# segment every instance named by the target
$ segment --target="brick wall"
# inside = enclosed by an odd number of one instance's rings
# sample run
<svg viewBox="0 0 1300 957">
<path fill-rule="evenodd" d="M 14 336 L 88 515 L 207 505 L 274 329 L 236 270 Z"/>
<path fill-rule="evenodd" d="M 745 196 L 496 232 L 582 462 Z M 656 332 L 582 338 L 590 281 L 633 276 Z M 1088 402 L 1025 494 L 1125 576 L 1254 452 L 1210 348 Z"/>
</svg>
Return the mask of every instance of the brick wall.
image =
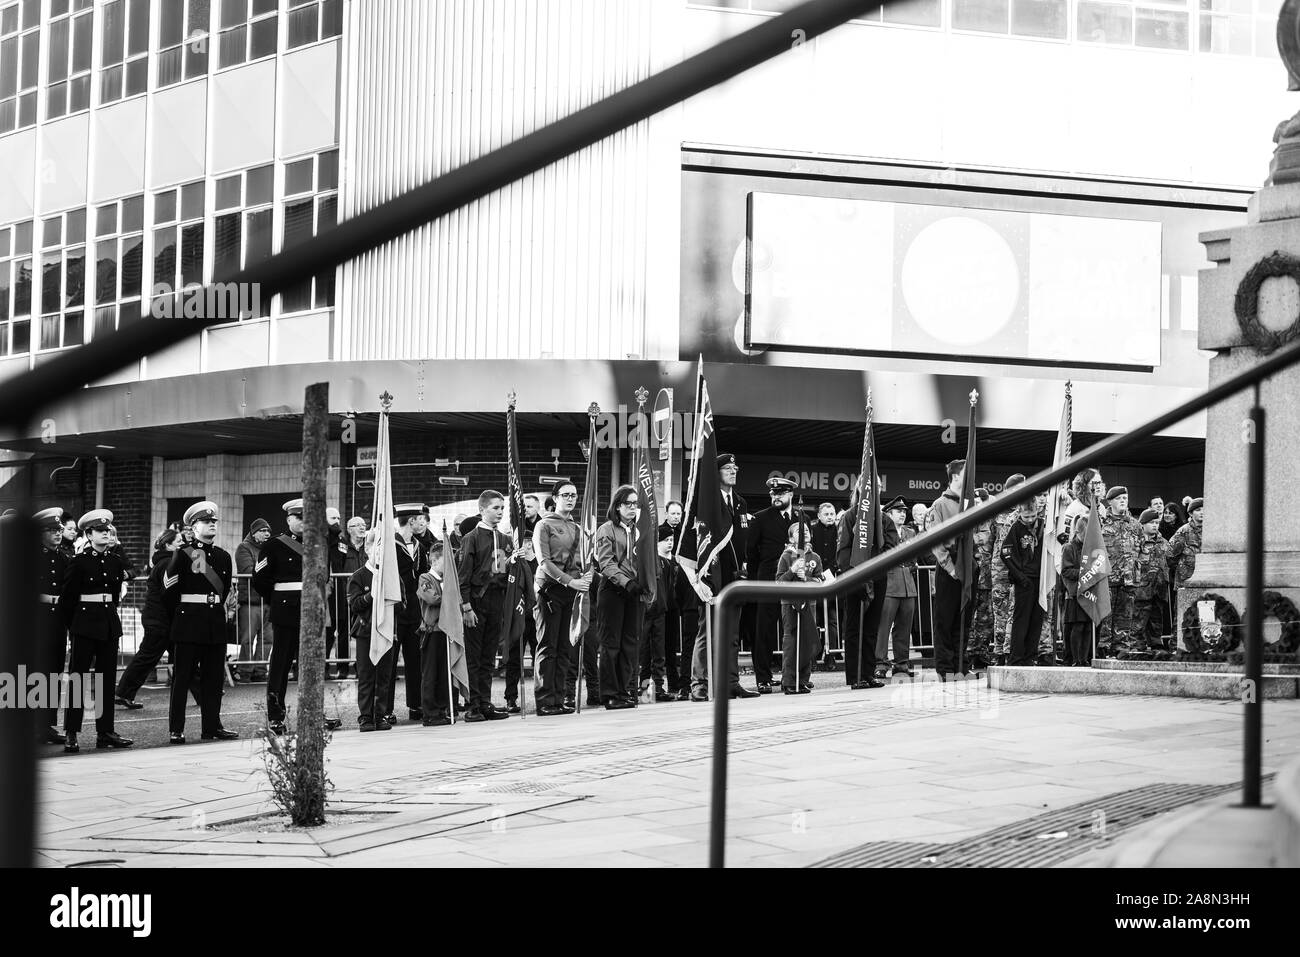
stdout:
<svg viewBox="0 0 1300 957">
<path fill-rule="evenodd" d="M 140 457 L 125 459 L 104 459 L 105 466 L 103 507 L 113 511 L 118 536 L 128 556 L 141 572 L 152 555 L 152 542 L 158 530 L 152 528 L 151 519 L 154 466 L 152 457 Z M 86 511 L 94 507 L 97 469 L 94 461 L 89 459 L 82 473 L 81 497 Z"/>
</svg>

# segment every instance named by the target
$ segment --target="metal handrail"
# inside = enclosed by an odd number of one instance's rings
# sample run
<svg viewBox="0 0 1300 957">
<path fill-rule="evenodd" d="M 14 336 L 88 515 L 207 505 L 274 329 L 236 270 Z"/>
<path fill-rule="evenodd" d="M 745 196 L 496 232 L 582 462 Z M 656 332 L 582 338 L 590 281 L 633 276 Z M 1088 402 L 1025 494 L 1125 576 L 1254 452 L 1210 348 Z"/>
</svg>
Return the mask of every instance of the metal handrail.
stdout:
<svg viewBox="0 0 1300 957">
<path fill-rule="evenodd" d="M 740 580 L 726 585 L 715 598 L 714 675 L 728 674 L 730 642 L 726 637 L 733 633 L 741 603 L 763 600 L 815 600 L 849 593 L 886 574 L 891 568 L 961 534 L 971 530 L 1005 510 L 1007 502 L 1022 499 L 1071 479 L 1083 468 L 1109 461 L 1159 432 L 1252 386 L 1300 361 L 1300 340 L 1293 341 L 1262 361 L 1126 433 L 1116 435 L 1066 460 L 1062 465 L 1039 472 L 1016 487 L 1013 494 L 993 497 L 983 504 L 964 511 L 939 526 L 868 560 L 829 583 L 787 583 Z M 715 689 L 710 866 L 722 867 L 724 860 L 728 721 L 729 696 L 724 689 Z M 1252 676 L 1248 667 L 1248 680 L 1255 680 L 1256 708 L 1263 694 L 1258 675 Z M 1251 484 L 1262 489 L 1262 458 L 1259 454 L 1261 473 Z M 1256 544 L 1262 553 L 1262 540 Z"/>
</svg>

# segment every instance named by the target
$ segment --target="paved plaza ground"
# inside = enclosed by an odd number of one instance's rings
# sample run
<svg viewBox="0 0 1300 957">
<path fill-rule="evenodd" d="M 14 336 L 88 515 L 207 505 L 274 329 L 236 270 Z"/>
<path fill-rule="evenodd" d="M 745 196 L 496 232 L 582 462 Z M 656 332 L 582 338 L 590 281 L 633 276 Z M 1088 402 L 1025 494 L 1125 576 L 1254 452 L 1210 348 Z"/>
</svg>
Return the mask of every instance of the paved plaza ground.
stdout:
<svg viewBox="0 0 1300 957">
<path fill-rule="evenodd" d="M 326 750 L 333 791 L 328 825 L 308 831 L 287 831 L 272 818 L 258 739 L 103 753 L 90 749 L 75 757 L 41 762 L 39 864 L 170 867 L 239 865 L 336 866 L 702 866 L 707 862 L 712 706 L 673 702 L 620 711 L 428 729 L 406 723 L 387 733 L 339 732 Z M 732 702 L 727 864 L 734 866 L 1010 864 L 1024 866 L 1105 863 L 1109 852 L 1166 815 L 1205 801 L 1231 801 L 1241 774 L 1242 708 L 1238 702 L 1155 697 L 997 693 L 975 680 L 944 685 L 928 680 L 857 693 L 835 683 L 843 675 L 821 674 L 816 694 Z M 1265 773 L 1300 757 L 1300 701 L 1266 703 Z"/>
</svg>

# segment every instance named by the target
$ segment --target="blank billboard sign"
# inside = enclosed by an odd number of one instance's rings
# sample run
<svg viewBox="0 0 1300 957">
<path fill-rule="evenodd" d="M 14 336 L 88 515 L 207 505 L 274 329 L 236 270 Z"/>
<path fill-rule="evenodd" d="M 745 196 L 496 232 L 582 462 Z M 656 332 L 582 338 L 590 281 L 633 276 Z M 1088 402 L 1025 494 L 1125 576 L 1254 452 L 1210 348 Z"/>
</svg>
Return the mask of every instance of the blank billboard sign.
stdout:
<svg viewBox="0 0 1300 957">
<path fill-rule="evenodd" d="M 748 346 L 781 350 L 886 354 L 1060 365 L 1153 368 L 1160 363 L 1161 295 L 1161 225 L 1157 222 L 753 192 L 750 196 L 746 318 Z"/>
</svg>

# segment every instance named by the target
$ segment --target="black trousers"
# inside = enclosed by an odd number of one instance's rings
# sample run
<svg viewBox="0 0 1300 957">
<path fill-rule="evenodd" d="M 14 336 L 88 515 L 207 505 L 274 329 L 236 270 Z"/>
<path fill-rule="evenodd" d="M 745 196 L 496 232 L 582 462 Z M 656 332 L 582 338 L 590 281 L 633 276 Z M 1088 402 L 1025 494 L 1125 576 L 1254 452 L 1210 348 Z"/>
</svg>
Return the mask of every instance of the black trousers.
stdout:
<svg viewBox="0 0 1300 957">
<path fill-rule="evenodd" d="M 168 630 L 160 626 L 146 625 L 139 649 L 122 673 L 117 685 L 116 696 L 133 701 L 141 688 L 160 661 L 164 653 L 168 653 L 173 669 L 173 686 L 176 686 L 176 660 Z M 201 705 L 200 672 L 192 676 L 188 684 L 188 689 L 196 704 Z M 224 656 L 220 667 L 224 669 Z"/>
<path fill-rule="evenodd" d="M 771 684 L 773 676 L 772 669 L 774 649 L 781 647 L 781 602 L 765 602 L 757 604 L 755 615 L 755 626 L 752 650 L 752 664 L 754 669 L 756 684 Z"/>
<path fill-rule="evenodd" d="M 522 676 L 523 664 L 522 660 L 523 656 L 519 641 L 508 641 L 506 652 L 506 679 L 505 698 L 507 702 L 517 702 L 519 694 L 519 683 Z M 537 637 L 534 614 L 529 610 L 525 614 L 523 645 L 532 650 L 535 666 L 536 662 Z"/>
<path fill-rule="evenodd" d="M 709 677 L 714 673 L 719 640 L 725 642 L 729 652 L 727 657 L 728 673 L 724 682 L 720 679 L 724 676 L 716 676 L 714 680 L 717 688 L 725 688 L 728 693 L 740 687 L 739 656 L 743 615 L 739 616 L 741 623 L 728 637 L 713 633 L 712 658 L 708 658 L 708 630 L 713 608 L 701 606 L 698 616 L 698 624 L 692 671 L 692 691 L 709 691 Z M 694 666 L 697 661 L 700 667 Z"/>
<path fill-rule="evenodd" d="M 804 603 L 797 607 L 792 603 L 781 603 L 783 638 L 781 687 L 786 690 L 797 690 L 811 681 L 811 666 L 818 642 L 815 603 Z"/>
<path fill-rule="evenodd" d="M 37 627 L 37 639 L 36 658 L 37 666 L 43 674 L 51 676 L 63 673 L 67 656 L 67 632 L 58 613 L 43 605 L 38 607 L 36 615 Z M 56 700 L 51 708 L 39 709 L 37 729 L 43 736 L 46 728 L 55 726 L 57 721 L 58 705 Z"/>
<path fill-rule="evenodd" d="M 71 638 L 71 652 L 68 670 L 70 675 L 79 677 L 79 682 L 73 682 L 65 713 L 65 731 L 75 733 L 82 729 L 85 696 L 89 690 L 87 676 L 94 682 L 96 708 L 100 713 L 96 718 L 96 731 L 100 735 L 114 733 L 114 704 L 110 690 L 115 685 L 118 638 L 103 640 L 73 634 Z"/>
<path fill-rule="evenodd" d="M 468 678 L 470 697 L 469 706 L 471 710 L 480 710 L 491 705 L 492 679 L 500 637 L 505 593 L 504 588 L 490 588 L 479 598 L 471 600 L 471 605 L 478 621 L 475 627 L 464 628 Z"/>
<path fill-rule="evenodd" d="M 692 657 L 694 653 L 695 637 L 699 629 L 699 606 L 692 606 L 667 613 L 665 625 L 665 651 L 668 689 L 675 692 L 691 690 Z"/>
<path fill-rule="evenodd" d="M 1013 605 L 1012 628 L 1010 642 L 1010 665 L 1033 665 L 1038 657 L 1038 648 L 1041 635 L 1043 610 L 1038 601 L 1038 583 L 1035 579 L 1029 587 L 1013 584 Z"/>
<path fill-rule="evenodd" d="M 534 612 L 538 641 L 534 669 L 534 698 L 536 707 L 560 707 L 563 703 L 573 662 L 573 651 L 569 637 L 571 618 L 575 605 L 547 598 L 547 590 L 539 592 Z"/>
<path fill-rule="evenodd" d="M 654 615 L 645 615 L 639 643 L 639 669 L 641 686 L 652 682 L 657 690 L 663 690 L 667 664 L 666 639 L 666 614 L 661 612 Z"/>
<path fill-rule="evenodd" d="M 597 598 L 598 630 L 601 656 L 599 689 L 602 701 L 629 696 L 629 689 L 637 685 L 638 643 L 641 621 L 641 606 L 637 598 L 628 596 L 608 582 L 603 582 Z"/>
<path fill-rule="evenodd" d="M 368 631 L 364 634 L 355 636 L 358 693 L 358 714 L 360 723 L 373 723 L 380 717 L 389 713 L 390 686 L 393 673 L 393 660 L 396 655 L 396 646 L 391 646 L 376 665 L 370 661 L 371 637 Z"/>
<path fill-rule="evenodd" d="M 449 640 L 447 635 L 439 629 L 422 634 L 421 645 L 421 699 L 425 718 L 452 717 L 448 668 Z"/>
<path fill-rule="evenodd" d="M 876 664 L 875 645 L 881 612 L 883 608 L 883 595 L 875 612 L 875 629 L 871 626 L 869 614 L 876 601 L 867 601 L 864 594 L 856 591 L 844 597 L 844 616 L 840 624 L 840 633 L 843 639 L 846 684 L 850 686 L 859 681 L 873 680 Z"/>
<path fill-rule="evenodd" d="M 201 713 L 201 733 L 210 734 L 222 727 L 220 714 L 224 674 L 225 646 L 220 644 L 197 644 L 176 642 L 172 650 L 174 663 L 172 687 L 170 691 L 169 731 L 184 732 L 187 695 L 192 693 L 197 683 L 197 697 Z"/>
<path fill-rule="evenodd" d="M 1065 626 L 1071 658 L 1071 664 L 1083 666 L 1089 664 L 1092 659 L 1093 626 L 1090 620 L 1067 622 Z"/>
<path fill-rule="evenodd" d="M 420 654 L 420 645 L 421 639 L 418 633 L 419 621 L 406 622 L 395 622 L 394 646 L 390 651 L 392 656 L 389 668 L 390 677 L 385 700 L 387 705 L 386 714 L 394 714 L 399 650 L 404 668 L 405 698 L 407 709 L 421 709 L 421 688 L 422 674 Z"/>
<path fill-rule="evenodd" d="M 933 598 L 934 628 L 934 656 L 936 670 L 942 674 L 955 673 L 959 668 L 961 635 L 962 599 L 962 585 L 959 580 L 951 576 L 943 568 L 937 568 L 934 573 L 935 592 Z"/>
<path fill-rule="evenodd" d="M 267 683 L 267 714 L 269 722 L 284 721 L 286 714 L 285 701 L 287 693 L 288 677 L 289 672 L 298 659 L 300 640 L 300 630 L 298 626 L 278 625 L 274 626 L 275 639 L 273 643 L 269 664 Z"/>
</svg>

